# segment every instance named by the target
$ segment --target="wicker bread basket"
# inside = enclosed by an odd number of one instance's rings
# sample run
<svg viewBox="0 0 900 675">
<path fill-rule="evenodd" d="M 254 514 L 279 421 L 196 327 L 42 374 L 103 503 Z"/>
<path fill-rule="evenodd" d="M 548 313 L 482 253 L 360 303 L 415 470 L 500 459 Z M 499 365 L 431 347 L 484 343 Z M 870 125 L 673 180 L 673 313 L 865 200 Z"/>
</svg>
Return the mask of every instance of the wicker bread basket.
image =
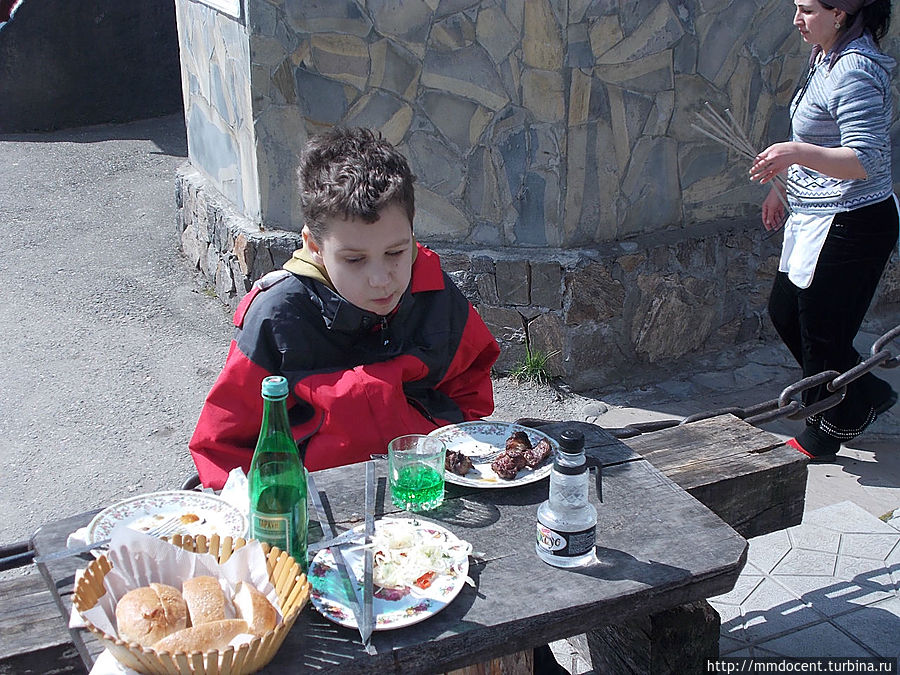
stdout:
<svg viewBox="0 0 900 675">
<path fill-rule="evenodd" d="M 106 633 L 87 621 L 87 626 L 105 645 L 120 663 L 138 672 L 147 674 L 168 673 L 188 674 L 199 672 L 216 675 L 221 672 L 236 675 L 255 672 L 271 661 L 300 612 L 309 600 L 310 584 L 294 559 L 286 553 L 263 543 L 269 577 L 278 595 L 283 621 L 272 630 L 237 649 L 230 647 L 224 651 L 173 655 L 142 647 L 136 643 L 127 643 Z M 103 584 L 104 577 L 112 566 L 105 555 L 90 563 L 74 589 L 73 604 L 80 613 L 92 608 L 106 591 Z M 175 535 L 170 542 L 192 552 L 213 554 L 221 564 L 228 560 L 233 551 L 245 545 L 245 540 L 227 537 L 220 540 L 219 536 L 192 538 Z"/>
</svg>

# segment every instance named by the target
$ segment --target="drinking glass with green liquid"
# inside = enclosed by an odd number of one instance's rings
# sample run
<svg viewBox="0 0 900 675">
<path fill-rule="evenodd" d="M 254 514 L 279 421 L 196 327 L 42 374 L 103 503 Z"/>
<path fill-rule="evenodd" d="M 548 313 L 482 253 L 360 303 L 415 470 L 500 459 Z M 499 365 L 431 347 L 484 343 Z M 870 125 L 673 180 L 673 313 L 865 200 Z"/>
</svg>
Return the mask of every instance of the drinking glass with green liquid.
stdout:
<svg viewBox="0 0 900 675">
<path fill-rule="evenodd" d="M 439 439 L 423 435 L 413 434 L 399 437 L 391 441 L 388 447 L 389 483 L 393 505 L 409 511 L 432 510 L 442 504 L 444 495 L 444 467 L 446 447 L 444 442 Z"/>
</svg>

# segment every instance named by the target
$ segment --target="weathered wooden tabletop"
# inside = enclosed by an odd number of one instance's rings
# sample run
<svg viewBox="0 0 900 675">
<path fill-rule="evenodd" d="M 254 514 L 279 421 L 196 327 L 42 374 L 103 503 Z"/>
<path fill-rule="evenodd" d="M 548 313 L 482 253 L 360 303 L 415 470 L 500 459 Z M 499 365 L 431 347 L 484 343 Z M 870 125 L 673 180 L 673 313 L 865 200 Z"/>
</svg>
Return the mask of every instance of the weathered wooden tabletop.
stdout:
<svg viewBox="0 0 900 675">
<path fill-rule="evenodd" d="M 443 672 L 581 633 L 601 625 L 614 624 L 637 614 L 650 614 L 731 590 L 745 562 L 747 542 L 705 507 L 618 440 L 595 426 L 582 423 L 557 423 L 541 429 L 554 436 L 575 425 L 586 433 L 586 452 L 603 464 L 603 503 L 598 503 L 597 564 L 573 570 L 556 569 L 542 562 L 534 552 L 536 509 L 547 496 L 548 480 L 510 489 L 474 489 L 448 485 L 444 505 L 417 517 L 439 523 L 472 544 L 474 550 L 470 573 L 476 588 L 465 585 L 455 600 L 439 613 L 416 625 L 373 634 L 374 657 L 363 651 L 357 631 L 332 624 L 310 607 L 304 610 L 267 672 Z M 317 487 L 326 493 L 333 518 L 342 526 L 357 525 L 363 512 L 364 464 L 316 472 Z M 59 559 L 40 567 L 68 617 L 75 569 L 85 566 L 85 557 Z M 90 521 L 90 513 L 47 524 L 36 532 L 32 541 L 38 555 L 64 547 L 67 534 Z M 404 514 L 393 507 L 386 492 L 386 462 L 376 461 L 378 516 Z M 88 666 L 102 646 L 79 629 L 73 637 Z"/>
</svg>

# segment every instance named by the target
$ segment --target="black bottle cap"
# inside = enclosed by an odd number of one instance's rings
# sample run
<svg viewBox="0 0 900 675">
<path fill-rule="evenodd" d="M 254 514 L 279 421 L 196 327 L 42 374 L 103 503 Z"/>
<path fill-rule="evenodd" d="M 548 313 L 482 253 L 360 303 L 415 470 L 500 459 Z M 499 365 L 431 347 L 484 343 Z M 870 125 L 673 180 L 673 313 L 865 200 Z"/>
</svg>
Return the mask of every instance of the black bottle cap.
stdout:
<svg viewBox="0 0 900 675">
<path fill-rule="evenodd" d="M 575 429 L 566 429 L 560 436 L 560 447 L 561 451 L 570 454 L 577 454 L 583 452 L 585 441 L 583 433 Z"/>
</svg>

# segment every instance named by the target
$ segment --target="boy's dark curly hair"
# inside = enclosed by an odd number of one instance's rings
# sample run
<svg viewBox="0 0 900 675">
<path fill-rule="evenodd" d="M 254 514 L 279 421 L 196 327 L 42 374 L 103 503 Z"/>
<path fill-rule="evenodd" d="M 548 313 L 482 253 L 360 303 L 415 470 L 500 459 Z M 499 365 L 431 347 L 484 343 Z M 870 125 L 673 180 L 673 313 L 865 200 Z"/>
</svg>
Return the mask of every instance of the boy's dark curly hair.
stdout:
<svg viewBox="0 0 900 675">
<path fill-rule="evenodd" d="M 325 220 L 331 217 L 346 219 L 359 219 L 370 223 L 378 220 L 380 210 L 390 204 L 396 204 L 403 208 L 412 224 L 415 212 L 413 183 L 415 179 L 404 156 L 378 134 L 368 129 L 336 127 L 310 139 L 306 145 L 298 172 L 301 204 L 306 225 L 315 241 L 320 242 L 326 233 Z"/>
</svg>

